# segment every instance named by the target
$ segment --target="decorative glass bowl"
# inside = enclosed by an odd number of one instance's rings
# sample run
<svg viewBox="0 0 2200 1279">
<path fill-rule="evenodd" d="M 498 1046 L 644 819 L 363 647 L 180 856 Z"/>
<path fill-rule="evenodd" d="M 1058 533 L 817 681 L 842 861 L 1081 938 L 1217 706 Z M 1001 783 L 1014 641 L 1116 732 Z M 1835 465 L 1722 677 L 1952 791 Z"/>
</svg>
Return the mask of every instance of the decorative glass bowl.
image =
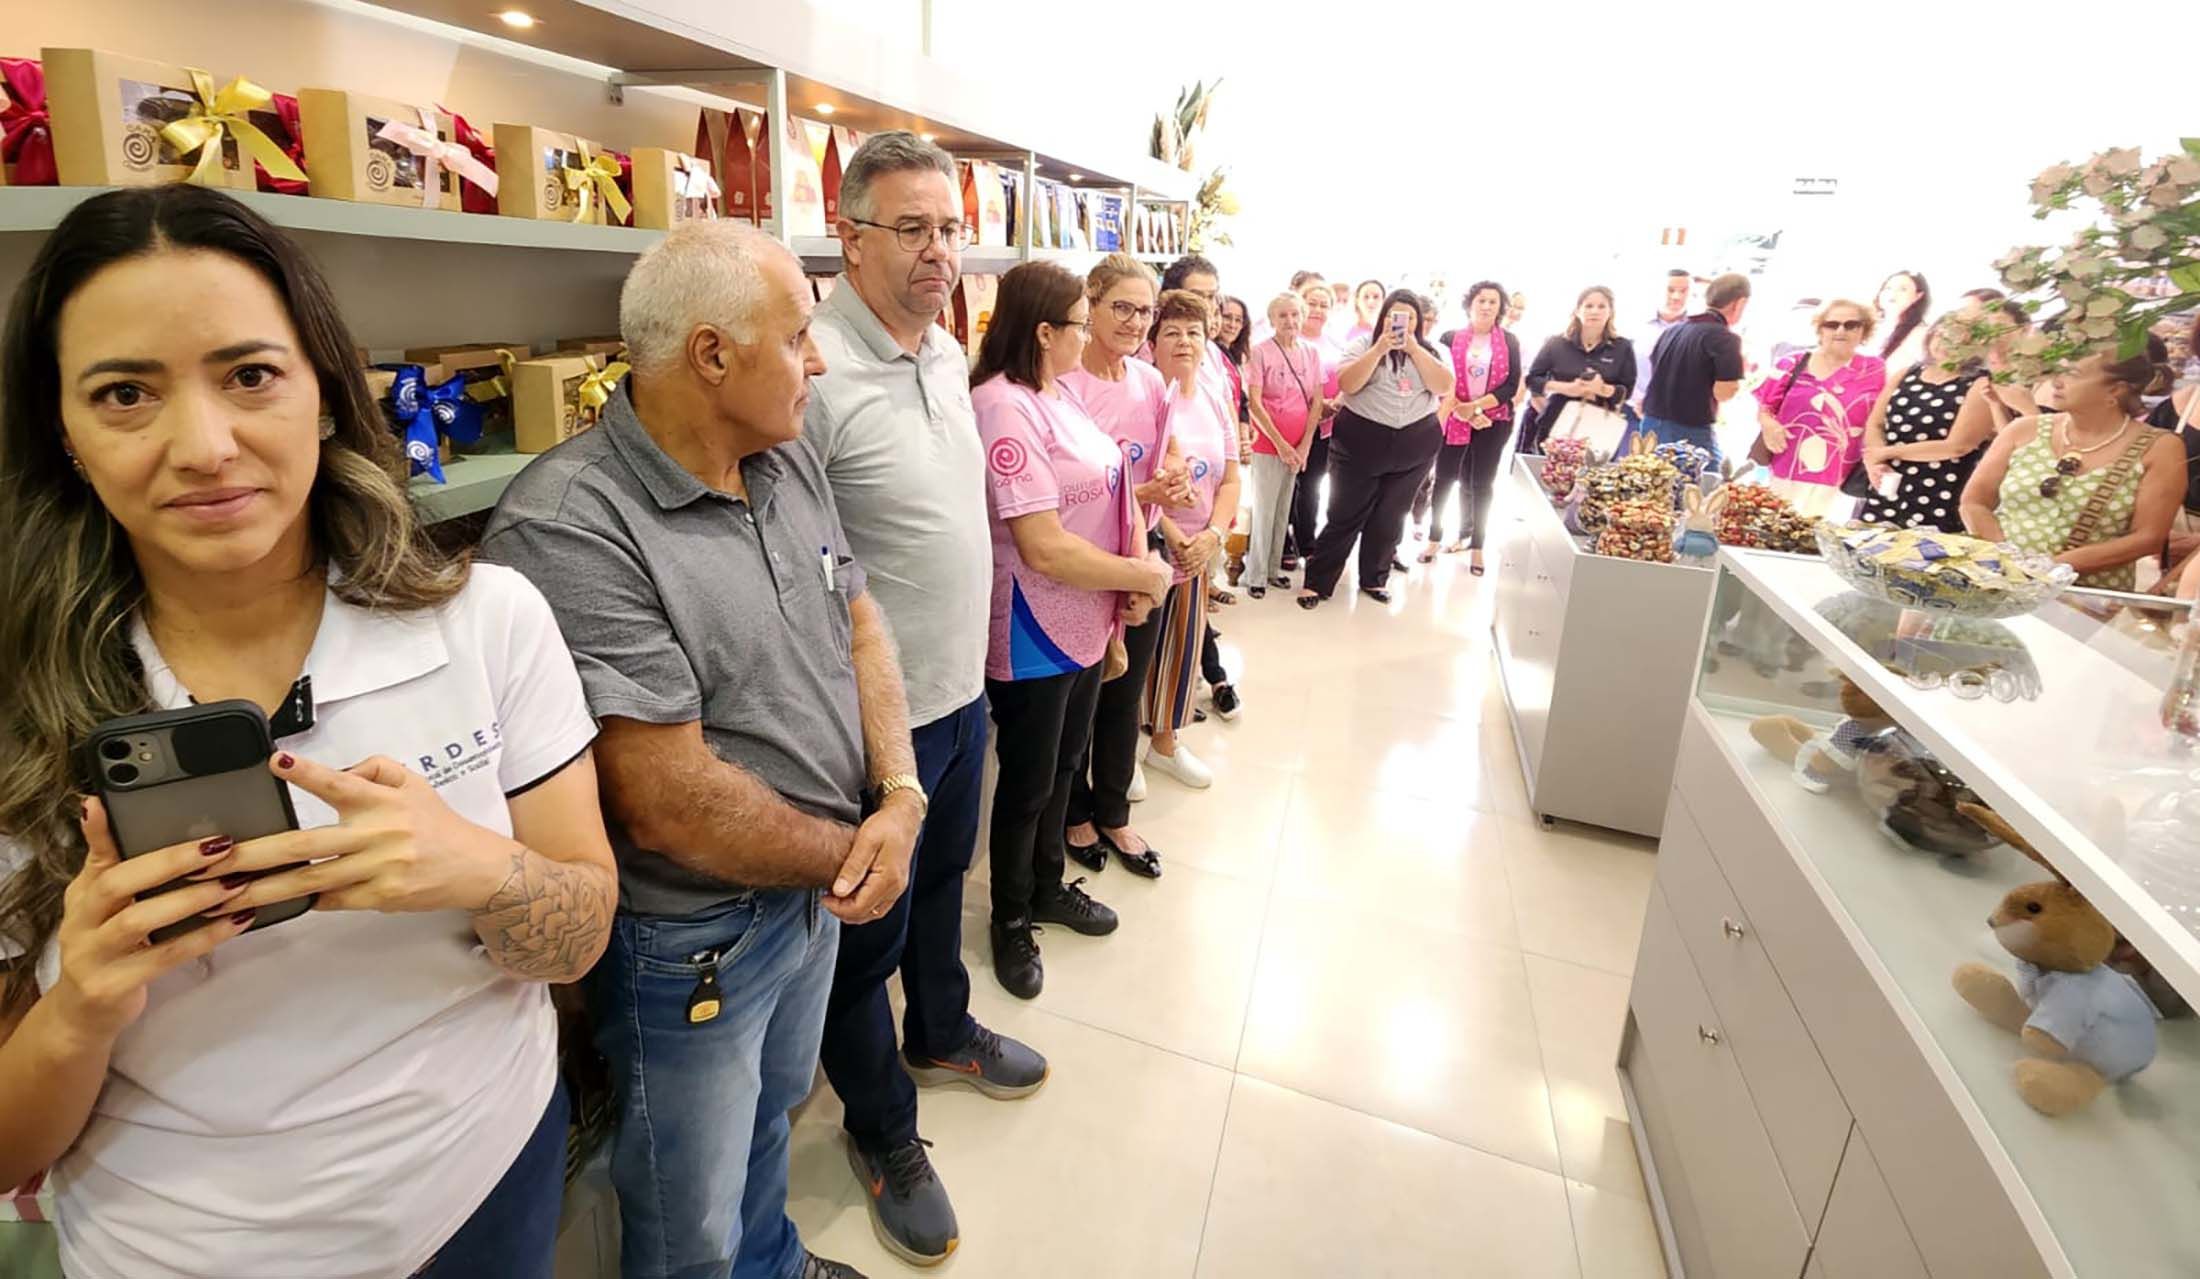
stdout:
<svg viewBox="0 0 2200 1279">
<path fill-rule="evenodd" d="M 1880 526 L 1826 526 L 1817 528 L 1818 547 L 1829 566 L 1857 592 L 1899 607 L 1971 618 L 2004 618 L 2026 614 L 2058 596 L 2075 580 L 2076 571 L 2039 553 L 1936 530 L 1901 530 Z"/>
</svg>

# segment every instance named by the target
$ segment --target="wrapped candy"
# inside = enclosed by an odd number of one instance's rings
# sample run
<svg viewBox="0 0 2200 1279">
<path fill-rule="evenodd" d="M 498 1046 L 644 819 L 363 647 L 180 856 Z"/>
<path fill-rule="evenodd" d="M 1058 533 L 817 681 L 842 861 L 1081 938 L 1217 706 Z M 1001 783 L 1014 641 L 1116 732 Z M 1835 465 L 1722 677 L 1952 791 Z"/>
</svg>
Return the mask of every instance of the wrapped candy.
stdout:
<svg viewBox="0 0 2200 1279">
<path fill-rule="evenodd" d="M 1674 513 L 1670 505 L 1658 495 L 1616 502 L 1607 512 L 1594 549 L 1602 555 L 1652 562 L 1669 563 L 1673 561 Z"/>
<path fill-rule="evenodd" d="M 1542 483 L 1554 502 L 1562 501 L 1572 492 L 1584 467 L 1593 463 L 1594 455 L 1586 441 L 1578 438 L 1548 439 L 1544 444 L 1544 463 L 1541 475 Z"/>
<path fill-rule="evenodd" d="M 1580 532 L 1590 534 L 1601 532 L 1611 509 L 1622 502 L 1652 498 L 1665 505 L 1670 515 L 1680 474 L 1670 463 L 1648 452 L 1637 452 L 1619 462 L 1586 470 L 1581 477 L 1583 493 L 1577 517 Z"/>
<path fill-rule="evenodd" d="M 1807 554 L 1816 551 L 1816 530 L 1821 521 L 1816 517 L 1801 516 L 1792 506 L 1766 486 L 1755 484 L 1732 484 L 1725 488 L 1727 499 L 1717 518 L 1717 539 L 1721 545 Z"/>
<path fill-rule="evenodd" d="M 1685 501 L 1685 491 L 1697 487 L 1711 464 L 1711 455 L 1707 450 L 1689 443 L 1677 441 L 1657 446 L 1653 454 L 1675 468 L 1679 476 L 1674 488 L 1673 503 L 1676 510 L 1683 509 Z"/>
</svg>

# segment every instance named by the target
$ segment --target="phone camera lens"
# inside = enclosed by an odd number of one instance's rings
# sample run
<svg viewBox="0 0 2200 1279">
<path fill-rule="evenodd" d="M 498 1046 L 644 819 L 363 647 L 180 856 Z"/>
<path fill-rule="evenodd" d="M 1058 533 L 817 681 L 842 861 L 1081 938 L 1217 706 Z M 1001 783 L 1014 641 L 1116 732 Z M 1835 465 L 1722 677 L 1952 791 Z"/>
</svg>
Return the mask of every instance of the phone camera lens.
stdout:
<svg viewBox="0 0 2200 1279">
<path fill-rule="evenodd" d="M 115 764 L 109 769 L 108 774 L 109 780 L 116 785 L 126 786 L 135 782 L 139 776 L 139 769 L 135 766 L 127 763 Z"/>
<path fill-rule="evenodd" d="M 128 759 L 133 751 L 132 744 L 125 738 L 109 738 L 101 744 L 101 754 L 108 759 L 118 761 Z"/>
</svg>

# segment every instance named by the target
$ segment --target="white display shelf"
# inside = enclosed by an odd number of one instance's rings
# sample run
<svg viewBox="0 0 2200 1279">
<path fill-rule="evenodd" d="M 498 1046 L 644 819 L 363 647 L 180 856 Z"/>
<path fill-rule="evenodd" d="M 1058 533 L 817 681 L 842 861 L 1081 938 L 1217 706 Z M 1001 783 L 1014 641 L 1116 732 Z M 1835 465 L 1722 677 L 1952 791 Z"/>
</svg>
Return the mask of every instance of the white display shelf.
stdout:
<svg viewBox="0 0 2200 1279">
<path fill-rule="evenodd" d="M 2137 806 L 2192 785 L 2200 754 L 2184 748 L 2159 722 L 2159 703 L 2171 671 L 2171 659 L 2106 626 L 2090 625 L 2064 601 L 2001 623 L 2030 658 L 2042 684 L 2037 697 L 2006 702 L 1917 689 L 1869 655 L 1817 610 L 1820 603 L 1848 594 L 1848 587 L 1819 559 L 1725 550 L 1720 561 L 1799 634 L 1870 695 L 2017 829 L 2142 952 L 2187 1001 L 2200 1008 L 2200 941 L 2139 883 L 2124 862 L 2131 854 L 2127 826 Z"/>
<path fill-rule="evenodd" d="M 459 457 L 443 465 L 445 483 L 439 484 L 424 476 L 411 478 L 407 488 L 423 521 L 433 523 L 473 514 L 493 507 L 510 482 L 537 454 L 493 453 Z"/>
<path fill-rule="evenodd" d="M 1909 848 L 1884 833 L 1852 792 L 1808 793 L 1748 733 L 1751 716 L 1700 707 L 1725 755 L 1824 889 L 1845 930 L 1878 967 L 1881 986 L 1983 1145 L 2005 1156 L 1993 1160 L 2013 1201 L 2034 1204 L 2054 1237 L 2042 1251 L 2052 1259 L 2058 1247 L 2074 1275 L 2132 1279 L 2200 1274 L 2200 1216 L 2190 1211 L 2200 1159 L 2200 1020 L 2185 1018 L 2160 1023 L 2160 1050 L 2153 1064 L 2073 1116 L 2052 1120 L 2033 1110 L 2016 1092 L 2009 1071 L 2024 1053 L 2017 1038 L 1986 1021 L 1954 992 L 1950 978 L 1957 965 L 1974 960 L 2013 973 L 2013 961 L 1986 927 L 1986 916 L 2008 889 L 2045 878 L 2037 866 L 2006 846 L 1967 859 L 1945 859 Z M 1948 760 L 1967 780 L 1976 781 L 1964 765 Z"/>
<path fill-rule="evenodd" d="M 598 226 L 260 192 L 225 191 L 277 225 L 291 230 L 361 237 L 637 255 L 663 238 L 663 232 L 623 227 Z M 0 187 L 0 232 L 49 232 L 81 202 L 115 188 L 101 187 Z"/>
</svg>

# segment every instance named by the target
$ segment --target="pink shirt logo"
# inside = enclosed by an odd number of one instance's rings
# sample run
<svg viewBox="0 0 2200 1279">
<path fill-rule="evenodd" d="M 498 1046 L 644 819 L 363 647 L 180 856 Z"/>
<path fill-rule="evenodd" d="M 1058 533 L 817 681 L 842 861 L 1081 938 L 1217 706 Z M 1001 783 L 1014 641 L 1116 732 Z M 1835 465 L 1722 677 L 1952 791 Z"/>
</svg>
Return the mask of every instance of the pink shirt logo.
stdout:
<svg viewBox="0 0 2200 1279">
<path fill-rule="evenodd" d="M 988 451 L 988 463 L 991 471 L 1005 479 L 1011 479 L 1023 475 L 1029 466 L 1029 454 L 1023 442 L 1013 439 L 1002 439 L 996 441 Z"/>
</svg>

